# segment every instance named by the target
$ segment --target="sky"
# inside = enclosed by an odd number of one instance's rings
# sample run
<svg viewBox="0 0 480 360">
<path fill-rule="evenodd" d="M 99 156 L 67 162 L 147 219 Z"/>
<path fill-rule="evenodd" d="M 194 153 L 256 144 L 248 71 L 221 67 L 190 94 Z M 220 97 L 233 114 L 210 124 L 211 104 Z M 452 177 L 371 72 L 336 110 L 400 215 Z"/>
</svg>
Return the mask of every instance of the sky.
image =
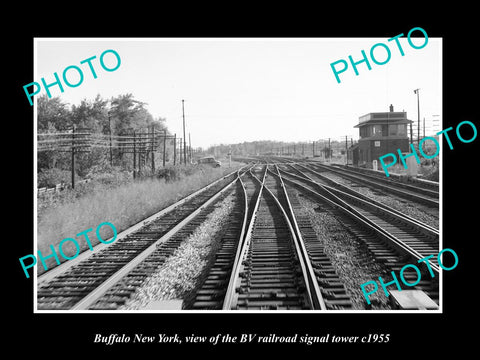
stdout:
<svg viewBox="0 0 480 360">
<path fill-rule="evenodd" d="M 358 138 L 358 129 L 354 129 L 359 117 L 368 113 L 389 111 L 389 105 L 393 104 L 395 111 L 406 111 L 409 119 L 417 121 L 417 97 L 412 90 L 420 88 L 420 119 L 426 118 L 427 136 L 435 123 L 437 131 L 442 130 L 442 38 L 429 38 L 426 46 L 420 49 L 411 48 L 405 36 L 398 39 L 404 52 L 402 57 L 394 41 L 388 42 L 386 38 L 120 38 L 35 38 L 34 81 L 39 82 L 42 77 L 48 84 L 54 81 L 54 71 L 61 78 L 64 69 L 72 64 L 80 67 L 84 75 L 83 82 L 77 87 L 65 86 L 62 94 L 57 86 L 49 88 L 53 96 L 59 96 L 65 103 L 78 105 L 82 99 L 92 100 L 99 94 L 106 99 L 123 94 L 132 93 L 135 99 L 147 103 L 147 108 L 154 118 L 163 117 L 171 133 L 182 136 L 182 98 L 185 106 L 186 132 L 191 134 L 192 147 L 206 147 L 217 144 L 230 144 L 256 140 L 305 141 L 324 139 L 340 140 L 349 137 Z M 355 75 L 352 65 L 340 76 L 341 83 L 337 82 L 330 64 L 341 59 L 348 61 L 349 54 L 357 61 L 362 59 L 361 50 L 365 51 L 372 67 L 369 71 L 365 63 L 357 65 L 359 76 Z M 99 62 L 100 54 L 109 49 L 115 50 L 122 59 L 118 70 L 108 72 L 102 69 Z M 384 65 L 377 65 L 370 59 L 370 48 L 380 42 L 386 44 L 391 52 L 391 59 Z M 79 62 L 96 55 L 92 63 L 98 76 L 94 79 L 87 65 Z M 386 59 L 386 50 L 380 46 L 375 49 L 374 55 L 380 63 Z M 412 42 L 418 47 L 425 41 L 418 31 L 412 34 Z M 115 66 L 115 57 L 108 52 L 104 58 L 107 67 Z M 70 70 L 68 74 L 71 82 L 76 82 L 75 71 Z"/>
</svg>

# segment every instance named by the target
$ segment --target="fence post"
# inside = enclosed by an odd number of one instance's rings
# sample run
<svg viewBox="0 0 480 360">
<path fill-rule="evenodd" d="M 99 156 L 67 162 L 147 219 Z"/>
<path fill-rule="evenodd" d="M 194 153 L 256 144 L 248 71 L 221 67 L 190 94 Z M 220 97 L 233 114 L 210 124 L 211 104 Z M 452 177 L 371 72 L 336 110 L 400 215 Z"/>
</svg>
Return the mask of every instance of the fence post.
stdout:
<svg viewBox="0 0 480 360">
<path fill-rule="evenodd" d="M 176 164 L 176 144 L 177 146 L 176 132 L 174 135 L 174 167 Z"/>
<path fill-rule="evenodd" d="M 136 176 L 136 143 L 135 134 L 135 130 L 133 130 L 133 177 L 135 180 Z"/>
<path fill-rule="evenodd" d="M 163 167 L 165 167 L 166 155 L 166 138 L 167 134 L 165 129 L 164 131 L 163 146 Z"/>
<path fill-rule="evenodd" d="M 73 125 L 72 132 L 72 138 L 71 157 L 71 184 L 73 190 L 75 186 L 75 125 Z"/>
<path fill-rule="evenodd" d="M 152 160 L 151 159 L 152 174 L 155 173 L 155 155 L 154 148 L 155 134 L 155 130 L 153 124 L 151 128 L 152 128 L 151 146 L 151 150 Z"/>
</svg>

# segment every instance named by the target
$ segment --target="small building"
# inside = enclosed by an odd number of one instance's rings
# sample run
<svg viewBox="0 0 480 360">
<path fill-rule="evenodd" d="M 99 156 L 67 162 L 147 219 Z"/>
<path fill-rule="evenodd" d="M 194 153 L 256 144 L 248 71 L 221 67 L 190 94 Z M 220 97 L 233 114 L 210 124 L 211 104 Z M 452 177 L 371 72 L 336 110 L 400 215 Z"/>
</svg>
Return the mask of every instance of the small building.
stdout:
<svg viewBox="0 0 480 360">
<path fill-rule="evenodd" d="M 360 117 L 358 124 L 354 127 L 359 129 L 359 140 L 357 144 L 350 149 L 354 166 L 358 166 L 371 168 L 373 159 L 378 161 L 380 156 L 390 153 L 396 153 L 398 148 L 405 153 L 410 152 L 409 147 L 408 126 L 414 121 L 407 119 L 407 112 L 393 112 L 393 105 L 390 105 L 390 112 L 370 113 Z"/>
</svg>

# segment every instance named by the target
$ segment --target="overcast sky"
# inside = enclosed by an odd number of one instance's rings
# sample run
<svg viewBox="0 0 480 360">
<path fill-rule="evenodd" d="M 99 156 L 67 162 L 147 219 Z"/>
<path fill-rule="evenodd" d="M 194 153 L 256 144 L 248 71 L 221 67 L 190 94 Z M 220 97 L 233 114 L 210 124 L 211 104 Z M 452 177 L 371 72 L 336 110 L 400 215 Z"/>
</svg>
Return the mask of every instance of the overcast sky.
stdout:
<svg viewBox="0 0 480 360">
<path fill-rule="evenodd" d="M 408 44 L 406 36 L 399 40 L 406 55 L 401 56 L 397 46 L 385 38 L 244 38 L 211 38 L 189 39 L 176 38 L 140 39 L 101 39 L 37 38 L 34 77 L 38 83 L 43 76 L 47 83 L 54 82 L 53 73 L 57 72 L 60 77 L 67 66 L 76 65 L 84 70 L 84 82 L 74 89 L 66 86 L 62 94 L 56 86 L 51 88 L 52 96 L 58 96 L 66 103 L 79 104 L 82 99 L 94 99 L 97 94 L 107 99 L 121 94 L 132 93 L 136 99 L 148 103 L 147 108 L 153 116 L 166 118 L 169 131 L 182 135 L 182 111 L 181 100 L 185 98 L 186 131 L 191 133 L 193 147 L 206 147 L 214 144 L 261 140 L 306 141 L 329 138 L 337 140 L 344 139 L 346 135 L 358 138 L 358 129 L 354 129 L 359 117 L 370 112 L 388 111 L 391 103 L 397 111 L 406 111 L 409 119 L 417 121 L 417 98 L 413 90 L 420 87 L 420 115 L 430 127 L 433 119 L 442 120 L 442 44 L 440 38 L 429 38 L 428 44 L 422 49 L 414 49 Z M 352 55 L 354 60 L 360 60 L 362 48 L 369 55 L 371 46 L 379 42 L 387 43 L 391 51 L 391 60 L 381 67 L 370 60 L 372 68 L 369 72 L 365 63 L 358 65 L 359 76 L 355 76 L 352 66 L 340 76 L 341 84 L 337 82 L 329 64 Z M 113 72 L 104 72 L 99 63 L 100 54 L 107 49 L 114 49 L 121 57 L 121 66 Z M 95 55 L 97 59 L 92 61 L 98 77 L 94 80 L 87 65 L 79 62 Z M 374 51 L 380 62 L 386 58 L 384 50 L 380 47 Z M 423 38 L 413 39 L 414 44 L 422 45 Z M 114 63 L 112 53 L 104 58 Z M 442 130 L 441 122 L 437 122 L 437 129 Z M 71 71 L 72 83 L 75 77 Z"/>
</svg>

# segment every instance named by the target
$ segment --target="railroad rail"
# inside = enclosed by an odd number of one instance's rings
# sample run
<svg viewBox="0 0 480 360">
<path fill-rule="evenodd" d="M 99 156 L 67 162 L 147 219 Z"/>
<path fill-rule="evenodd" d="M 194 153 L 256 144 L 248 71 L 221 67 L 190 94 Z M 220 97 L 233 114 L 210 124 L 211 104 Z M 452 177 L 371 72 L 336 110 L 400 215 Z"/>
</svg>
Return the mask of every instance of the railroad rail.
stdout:
<svg viewBox="0 0 480 360">
<path fill-rule="evenodd" d="M 403 221 L 396 222 L 393 215 L 388 222 L 385 218 L 385 210 L 360 198 L 355 199 L 354 196 L 310 180 L 306 177 L 303 177 L 280 170 L 284 181 L 288 184 L 307 194 L 328 207 L 332 213 L 336 214 L 357 238 L 365 243 L 377 261 L 382 262 L 393 271 L 398 271 L 405 265 L 409 263 L 415 263 L 429 255 L 438 255 L 439 250 L 435 232 L 431 233 L 429 238 L 425 235 L 426 228 L 413 223 L 408 225 Z M 423 290 L 438 303 L 438 276 L 431 280 L 423 280 L 414 288 Z M 435 274 L 439 275 L 439 267 L 436 260 L 428 262 Z M 406 274 L 404 278 L 409 279 L 415 278 L 415 274 Z"/>
<path fill-rule="evenodd" d="M 350 187 L 336 181 L 316 171 L 298 164 L 295 165 L 290 164 L 286 165 L 296 173 L 291 173 L 285 170 L 279 170 L 287 175 L 300 178 L 301 180 L 306 179 L 310 183 L 318 183 L 322 185 L 326 188 L 347 199 L 362 199 L 366 203 L 372 203 L 376 208 L 380 208 L 391 217 L 395 217 L 396 219 L 421 230 L 424 235 L 432 239 L 436 239 L 436 243 L 438 244 L 439 233 L 438 229 L 405 214 L 405 213 L 383 203 L 375 200 L 357 191 Z M 306 173 L 306 171 L 315 177 L 313 178 Z M 303 170 L 297 168 L 299 165 Z M 352 195 L 350 198 L 347 194 Z"/>
<path fill-rule="evenodd" d="M 411 178 L 403 176 L 399 174 L 390 174 L 389 180 L 393 180 L 397 182 L 410 183 L 418 187 L 423 188 L 430 189 L 438 192 L 440 187 L 438 181 L 434 181 L 428 180 L 421 178 Z M 361 173 L 373 176 L 382 180 L 386 180 L 386 175 L 384 171 L 365 168 L 349 165 L 335 164 L 335 163 L 330 165 L 342 169 L 350 170 L 355 173 Z"/>
<path fill-rule="evenodd" d="M 234 194 L 234 206 L 229 215 L 216 252 L 204 271 L 196 289 L 184 301 L 184 309 L 203 310 L 341 310 L 353 308 L 352 301 L 307 216 L 299 215 L 301 206 L 296 196 L 289 195 L 293 187 L 326 207 L 360 240 L 364 242 L 375 259 L 394 271 L 399 271 L 404 265 L 439 253 L 439 235 L 438 230 L 370 198 L 323 175 L 325 168 L 307 163 L 272 163 L 266 159 L 264 164 L 247 165 L 187 197 L 118 235 L 116 243 L 98 245 L 93 252 L 86 252 L 37 278 L 38 283 L 36 303 L 38 310 L 116 310 L 129 299 L 135 290 L 169 258 L 186 238 L 213 212 L 215 205 L 228 196 Z M 414 288 L 423 290 L 438 303 L 438 275 L 434 279 L 420 281 Z M 439 265 L 435 256 L 428 263 L 435 274 L 439 274 Z M 405 280 L 412 279 L 416 274 L 405 272 Z"/>
<path fill-rule="evenodd" d="M 129 229 L 119 234 L 115 242 L 108 245 L 101 244 L 96 246 L 93 252 L 86 251 L 73 260 L 66 262 L 38 277 L 37 282 L 37 295 L 36 302 L 38 310 L 86 310 L 92 306 L 97 309 L 114 308 L 126 300 L 137 284 L 167 258 L 179 244 L 183 237 L 179 233 L 183 228 L 186 233 L 192 229 L 186 226 L 200 223 L 212 209 L 212 205 L 221 199 L 233 187 L 237 178 L 240 170 L 231 173 L 199 190 Z M 139 274 L 126 290 L 114 295 L 107 302 L 94 304 L 121 279 L 135 268 L 151 255 L 154 257 L 158 255 L 157 261 L 146 266 L 143 273 Z"/>
<path fill-rule="evenodd" d="M 314 307 L 313 296 L 318 296 L 310 286 L 311 280 L 302 256 L 298 247 L 298 242 L 288 218 L 280 204 L 273 194 L 266 189 L 264 182 L 267 174 L 266 167 L 261 180 L 252 174 L 252 181 L 256 181 L 260 184 L 260 188 L 246 236 L 240 251 L 238 264 L 232 275 L 230 289 L 235 285 L 235 290 L 231 295 L 232 299 L 226 299 L 226 304 L 231 304 L 231 308 L 242 309 L 306 309 Z"/>
<path fill-rule="evenodd" d="M 380 178 L 377 176 L 360 173 L 349 169 L 320 164 L 316 162 L 308 162 L 307 164 L 323 171 L 328 171 L 357 183 L 361 183 L 374 188 L 380 189 L 386 193 L 394 194 L 408 200 L 414 201 L 428 206 L 437 209 L 439 208 L 439 194 L 438 189 L 430 189 L 405 183 L 398 181 Z"/>
<path fill-rule="evenodd" d="M 240 249 L 237 253 L 235 264 L 237 264 L 232 273 L 224 303 L 223 310 L 300 310 L 311 309 L 322 310 L 351 308 L 352 304 L 341 282 L 319 243 L 311 226 L 305 220 L 299 225 L 282 180 L 268 175 L 267 166 L 259 178 L 252 173 L 245 179 L 245 183 L 257 184 L 256 198 L 253 210 L 247 219 L 248 227 Z"/>
</svg>

